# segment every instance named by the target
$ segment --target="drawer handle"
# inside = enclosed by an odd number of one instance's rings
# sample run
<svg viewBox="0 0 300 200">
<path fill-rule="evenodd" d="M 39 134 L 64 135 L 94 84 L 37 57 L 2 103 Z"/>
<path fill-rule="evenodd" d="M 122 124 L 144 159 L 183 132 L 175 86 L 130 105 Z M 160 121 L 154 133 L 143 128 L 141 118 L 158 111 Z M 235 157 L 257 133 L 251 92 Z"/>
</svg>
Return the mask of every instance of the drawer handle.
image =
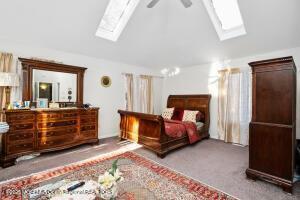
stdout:
<svg viewBox="0 0 300 200">
<path fill-rule="evenodd" d="M 16 119 L 25 119 L 31 117 L 29 116 L 20 116 L 16 117 Z"/>
<path fill-rule="evenodd" d="M 34 117 L 30 115 L 22 116 L 23 115 L 19 116 L 15 116 L 8 119 L 14 120 L 18 120 L 27 119 L 31 119 Z"/>
<path fill-rule="evenodd" d="M 53 143 L 53 141 L 47 141 L 49 142 L 45 142 L 42 144 L 47 145 L 52 145 Z"/>
<path fill-rule="evenodd" d="M 49 134 L 47 135 L 51 136 L 54 135 L 55 132 L 48 132 Z"/>
<path fill-rule="evenodd" d="M 24 124 L 20 125 L 16 125 L 16 128 L 25 128 L 29 126 L 27 125 Z"/>
<path fill-rule="evenodd" d="M 51 145 L 55 143 L 53 141 L 49 141 L 44 143 L 44 144 Z"/>
<path fill-rule="evenodd" d="M 27 134 L 23 134 L 21 135 L 16 135 L 15 137 L 16 139 L 25 138 L 27 137 Z"/>
<path fill-rule="evenodd" d="M 28 147 L 28 144 L 24 144 L 17 146 L 23 148 Z"/>
</svg>

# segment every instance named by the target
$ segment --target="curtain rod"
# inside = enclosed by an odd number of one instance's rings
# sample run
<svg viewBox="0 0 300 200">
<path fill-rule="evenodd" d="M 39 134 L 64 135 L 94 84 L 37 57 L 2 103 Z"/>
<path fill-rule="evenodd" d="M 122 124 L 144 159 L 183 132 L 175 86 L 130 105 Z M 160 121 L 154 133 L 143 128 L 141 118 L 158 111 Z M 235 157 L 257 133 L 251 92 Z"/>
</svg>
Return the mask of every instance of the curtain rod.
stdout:
<svg viewBox="0 0 300 200">
<path fill-rule="evenodd" d="M 144 75 L 146 74 L 140 74 L 126 73 L 125 72 L 121 73 L 122 75 L 131 74 L 138 76 L 143 75 Z M 148 76 L 154 77 L 157 78 L 162 78 L 162 79 L 166 77 L 154 75 L 147 75 Z"/>
</svg>

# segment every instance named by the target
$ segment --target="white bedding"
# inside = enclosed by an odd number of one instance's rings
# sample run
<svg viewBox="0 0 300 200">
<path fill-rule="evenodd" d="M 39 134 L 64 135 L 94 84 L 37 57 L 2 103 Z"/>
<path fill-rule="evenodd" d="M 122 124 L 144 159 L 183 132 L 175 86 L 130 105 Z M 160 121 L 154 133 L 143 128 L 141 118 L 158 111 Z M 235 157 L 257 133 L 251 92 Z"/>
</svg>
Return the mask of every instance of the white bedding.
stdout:
<svg viewBox="0 0 300 200">
<path fill-rule="evenodd" d="M 198 130 L 200 130 L 204 125 L 204 123 L 202 122 L 196 122 L 197 131 Z"/>
</svg>

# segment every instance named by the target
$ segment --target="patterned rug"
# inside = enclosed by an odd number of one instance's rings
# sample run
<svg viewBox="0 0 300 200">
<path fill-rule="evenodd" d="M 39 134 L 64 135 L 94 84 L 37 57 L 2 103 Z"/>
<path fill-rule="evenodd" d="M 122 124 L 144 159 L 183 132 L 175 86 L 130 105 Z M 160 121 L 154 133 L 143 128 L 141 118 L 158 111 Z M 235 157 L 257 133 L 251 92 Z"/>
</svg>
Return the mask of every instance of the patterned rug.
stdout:
<svg viewBox="0 0 300 200">
<path fill-rule="evenodd" d="M 106 170 L 110 168 L 113 161 L 118 158 L 119 159 L 118 166 L 121 172 L 123 173 L 124 181 L 118 185 L 118 195 L 117 199 L 125 200 L 148 199 L 157 199 L 204 200 L 234 200 L 235 198 L 218 190 L 183 175 L 168 168 L 158 164 L 135 153 L 129 151 L 121 154 L 109 154 L 96 158 L 42 172 L 17 179 L 0 183 L 0 200 L 23 199 L 30 199 L 29 194 L 36 189 L 50 183 L 55 183 L 62 180 L 66 181 L 91 180 L 97 181 L 99 175 L 103 174 Z M 34 199 L 50 199 L 51 194 L 44 194 Z"/>
</svg>

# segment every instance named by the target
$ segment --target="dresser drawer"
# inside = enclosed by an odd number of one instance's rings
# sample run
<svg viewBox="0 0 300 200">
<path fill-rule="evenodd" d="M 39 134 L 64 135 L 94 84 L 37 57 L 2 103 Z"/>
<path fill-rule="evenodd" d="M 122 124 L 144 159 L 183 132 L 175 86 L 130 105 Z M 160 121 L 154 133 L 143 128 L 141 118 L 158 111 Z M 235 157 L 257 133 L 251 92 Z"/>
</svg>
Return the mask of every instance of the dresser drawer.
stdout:
<svg viewBox="0 0 300 200">
<path fill-rule="evenodd" d="M 6 121 L 9 122 L 15 122 L 30 121 L 34 121 L 35 117 L 35 115 L 33 114 L 12 114 L 14 115 L 10 114 L 12 115 L 7 115 L 7 117 Z"/>
<path fill-rule="evenodd" d="M 39 113 L 37 116 L 37 120 L 39 121 L 56 120 L 71 119 L 69 118 L 76 119 L 78 117 L 78 113 L 76 112 L 49 112 L 45 113 Z"/>
<path fill-rule="evenodd" d="M 39 131 L 38 134 L 38 138 L 53 137 L 60 136 L 64 136 L 70 134 L 76 134 L 78 132 L 77 128 L 73 127 L 71 128 L 67 128 L 58 130 L 46 131 Z"/>
<path fill-rule="evenodd" d="M 25 142 L 20 144 L 12 144 L 8 145 L 7 149 L 8 153 L 8 154 L 12 154 L 21 153 L 30 152 L 34 150 L 34 143 L 31 141 L 27 141 L 29 142 Z"/>
<path fill-rule="evenodd" d="M 69 120 L 67 121 L 60 121 L 52 122 L 38 123 L 38 129 L 47 128 L 54 128 L 68 126 L 72 126 L 77 125 L 77 120 Z"/>
<path fill-rule="evenodd" d="M 91 139 L 99 137 L 97 136 L 97 132 L 95 131 L 83 131 L 80 133 L 80 137 L 83 139 Z"/>
<path fill-rule="evenodd" d="M 30 122 L 28 123 L 17 124 L 11 123 L 9 125 L 9 130 L 11 133 L 11 131 L 26 130 L 33 130 L 34 128 L 34 123 Z"/>
<path fill-rule="evenodd" d="M 82 131 L 95 131 L 96 129 L 96 125 L 94 124 L 90 125 L 82 125 L 80 129 Z"/>
<path fill-rule="evenodd" d="M 97 111 L 95 110 L 82 110 L 84 111 L 80 111 L 80 116 L 87 117 L 96 117 L 97 113 Z"/>
<path fill-rule="evenodd" d="M 61 117 L 61 113 L 57 112 L 49 112 L 45 113 L 41 113 L 37 114 L 37 120 L 39 121 L 54 120 L 59 120 Z"/>
<path fill-rule="evenodd" d="M 38 148 L 41 149 L 49 149 L 53 148 L 62 147 L 65 145 L 72 144 L 70 143 L 74 142 L 74 138 L 73 136 L 70 136 L 66 137 L 56 137 L 48 140 L 42 141 L 44 140 L 40 140 L 38 143 Z"/>
<path fill-rule="evenodd" d="M 32 132 L 19 132 L 21 133 L 16 133 L 8 134 L 8 139 L 10 142 L 14 142 L 15 140 L 15 142 L 27 140 L 30 141 L 34 141 L 34 133 Z"/>
<path fill-rule="evenodd" d="M 63 119 L 68 118 L 77 118 L 78 117 L 78 113 L 76 112 L 64 112 L 66 113 L 62 113 L 62 117 Z"/>
<path fill-rule="evenodd" d="M 83 125 L 88 124 L 92 124 L 90 123 L 95 124 L 96 123 L 96 119 L 94 116 L 93 118 L 89 117 L 83 117 L 80 119 L 80 123 Z"/>
</svg>

